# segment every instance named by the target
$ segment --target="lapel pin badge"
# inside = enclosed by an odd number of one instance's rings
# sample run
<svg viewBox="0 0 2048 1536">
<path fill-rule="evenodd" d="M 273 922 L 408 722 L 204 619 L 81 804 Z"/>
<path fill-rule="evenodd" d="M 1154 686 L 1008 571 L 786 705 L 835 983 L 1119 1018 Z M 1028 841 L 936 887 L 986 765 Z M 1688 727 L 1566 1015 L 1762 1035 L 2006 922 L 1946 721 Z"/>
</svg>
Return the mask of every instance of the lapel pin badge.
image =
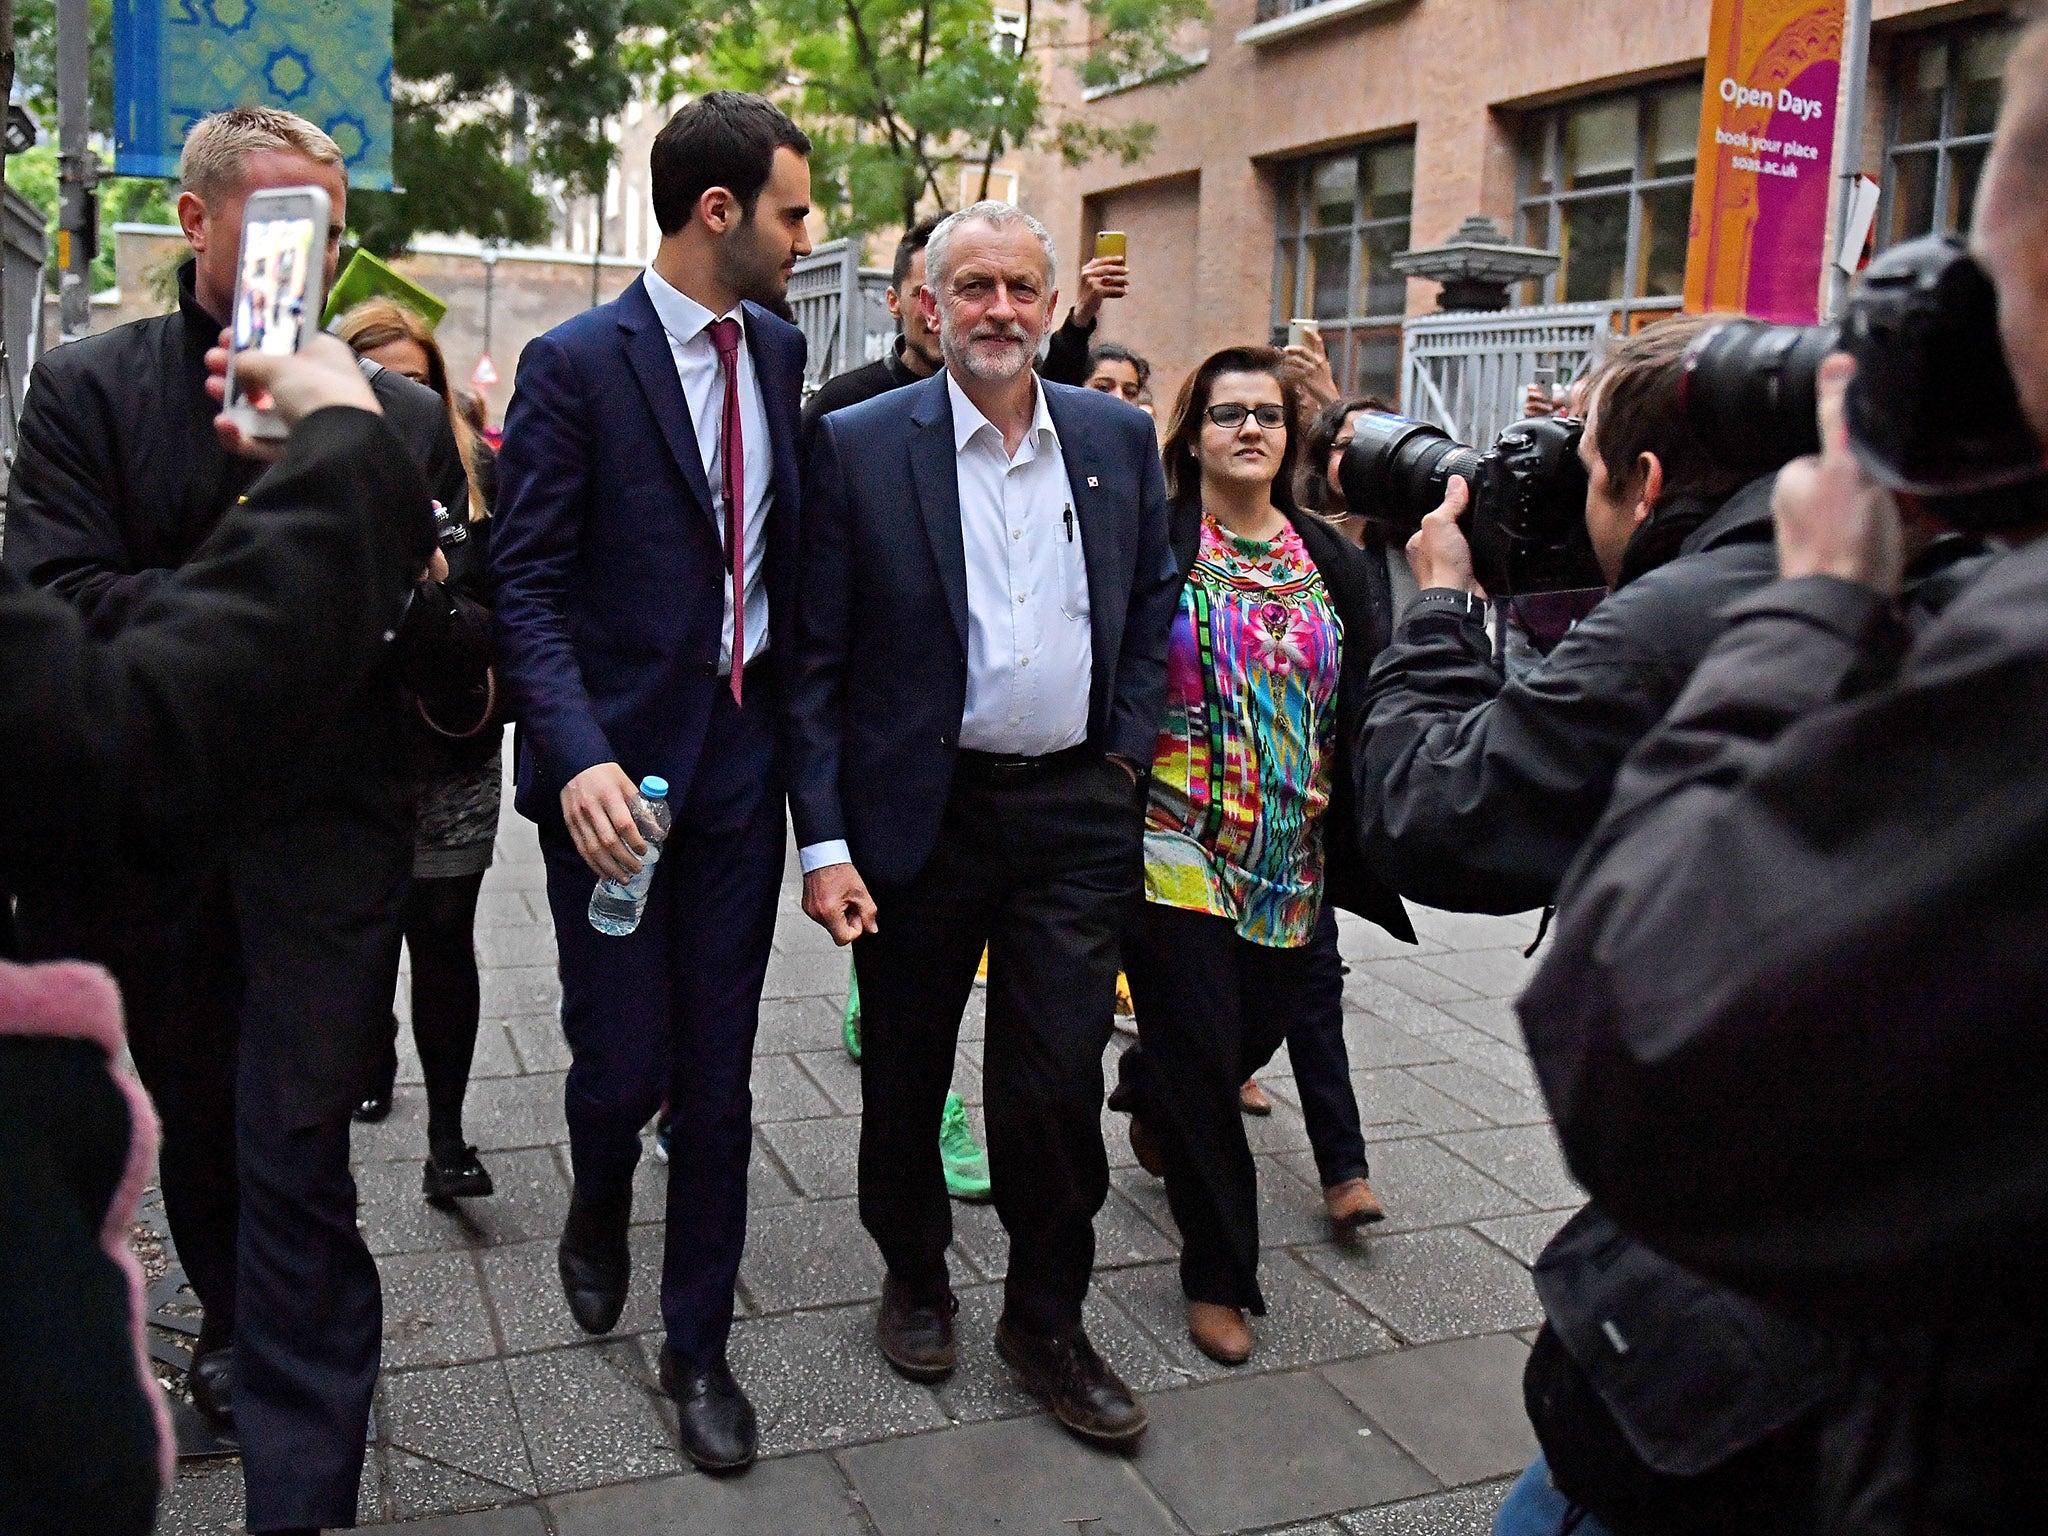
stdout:
<svg viewBox="0 0 2048 1536">
<path fill-rule="evenodd" d="M 1091 475 L 1086 478 L 1087 485 L 1091 488 L 1099 488 L 1099 481 L 1098 477 Z"/>
</svg>

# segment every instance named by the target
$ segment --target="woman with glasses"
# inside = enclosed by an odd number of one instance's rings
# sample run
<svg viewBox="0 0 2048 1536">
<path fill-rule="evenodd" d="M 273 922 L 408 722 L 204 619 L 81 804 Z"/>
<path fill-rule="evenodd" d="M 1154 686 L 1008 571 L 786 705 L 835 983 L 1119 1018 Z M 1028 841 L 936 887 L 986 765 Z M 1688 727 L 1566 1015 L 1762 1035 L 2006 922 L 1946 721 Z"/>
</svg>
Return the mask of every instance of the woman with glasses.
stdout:
<svg viewBox="0 0 2048 1536">
<path fill-rule="evenodd" d="M 1265 1311 L 1258 1283 L 1257 1175 L 1239 1111 L 1238 1088 L 1302 1019 L 1342 1019 L 1333 905 L 1345 906 L 1412 940 L 1400 900 L 1371 876 L 1356 846 L 1346 745 L 1365 673 L 1387 633 L 1388 618 L 1364 575 L 1360 553 L 1324 522 L 1297 510 L 1293 493 L 1295 394 L 1280 352 L 1254 346 L 1223 350 L 1204 361 L 1183 388 L 1164 453 L 1176 556 L 1186 579 L 1168 647 L 1168 691 L 1147 806 L 1144 903 L 1124 947 L 1143 1043 L 1125 1056 L 1118 1097 L 1133 1110 L 1132 1140 L 1142 1160 L 1164 1171 L 1170 1205 L 1183 1237 L 1181 1270 L 1190 1334 L 1207 1355 L 1227 1364 L 1245 1361 L 1253 1344 L 1245 1314 Z M 1357 1179 L 1365 1197 L 1358 1219 L 1377 1219 L 1360 1147 Z"/>
</svg>

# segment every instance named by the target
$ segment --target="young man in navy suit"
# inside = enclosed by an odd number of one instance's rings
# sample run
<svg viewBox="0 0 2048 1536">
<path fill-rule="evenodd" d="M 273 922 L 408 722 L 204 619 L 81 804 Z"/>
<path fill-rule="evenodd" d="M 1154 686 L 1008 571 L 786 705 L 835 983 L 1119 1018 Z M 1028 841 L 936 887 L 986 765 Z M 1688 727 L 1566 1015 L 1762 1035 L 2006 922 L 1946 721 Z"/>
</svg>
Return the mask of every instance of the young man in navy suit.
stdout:
<svg viewBox="0 0 2048 1536">
<path fill-rule="evenodd" d="M 864 1012 L 860 1214 L 888 1264 L 877 1328 L 884 1358 L 911 1379 L 940 1380 L 954 1367 L 949 1212 L 937 1141 L 960 1021 L 984 944 L 989 948 L 985 1116 L 995 1205 L 1011 1240 L 998 1350 L 1072 1432 L 1102 1444 L 1128 1444 L 1145 1428 L 1146 1412 L 1090 1344 L 1080 1322 L 1109 1172 L 1100 1133 L 1101 1061 L 1111 1028 L 1119 920 L 1141 888 L 1142 789 L 1163 707 L 1166 636 L 1179 591 L 1153 423 L 1116 397 L 1038 380 L 1030 366 L 1057 302 L 1052 246 L 1042 226 L 1006 203 L 979 203 L 944 221 L 930 237 L 921 303 L 946 360 L 940 374 L 822 419 L 807 466 L 801 608 L 792 697 L 792 805 L 810 915 L 853 949 Z"/>
<path fill-rule="evenodd" d="M 659 133 L 651 154 L 653 205 L 663 239 L 648 270 L 621 295 L 531 342 L 522 356 L 499 463 L 501 494 L 491 552 L 501 673 L 518 709 L 517 807 L 539 824 L 560 956 L 564 1026 L 573 1057 L 564 1092 L 575 1185 L 558 1255 L 568 1307 L 586 1332 L 609 1332 L 626 1300 L 631 1189 L 642 1128 L 666 1099 L 673 1121 L 661 1296 L 666 1335 L 659 1376 L 678 1406 L 683 1449 L 707 1470 L 743 1468 L 756 1452 L 755 1415 L 724 1358 L 744 1233 L 751 1129 L 750 1064 L 786 843 L 780 751 L 784 662 L 792 647 L 803 335 L 775 315 L 796 260 L 808 252 L 809 140 L 781 111 L 754 95 L 716 91 L 686 106 Z M 586 915 L 594 881 L 630 877 L 647 851 L 629 808 L 637 779 L 666 778 L 673 821 L 638 930 L 621 938 L 596 933 Z"/>
</svg>

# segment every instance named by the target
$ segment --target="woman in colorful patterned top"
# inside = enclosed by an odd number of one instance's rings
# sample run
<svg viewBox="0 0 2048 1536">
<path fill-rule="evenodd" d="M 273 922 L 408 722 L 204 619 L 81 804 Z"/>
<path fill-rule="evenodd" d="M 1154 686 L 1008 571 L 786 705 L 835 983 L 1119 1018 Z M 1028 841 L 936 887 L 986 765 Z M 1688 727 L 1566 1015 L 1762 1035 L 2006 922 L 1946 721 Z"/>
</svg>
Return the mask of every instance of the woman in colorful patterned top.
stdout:
<svg viewBox="0 0 2048 1536">
<path fill-rule="evenodd" d="M 1346 744 L 1364 671 L 1385 640 L 1389 619 L 1364 575 L 1360 553 L 1325 523 L 1297 510 L 1292 493 L 1296 400 L 1277 351 L 1234 347 L 1209 357 L 1184 386 L 1165 454 L 1184 589 L 1168 645 L 1168 697 L 1152 772 L 1145 841 L 1145 904 L 1123 946 L 1143 1042 L 1125 1055 L 1118 1098 L 1134 1110 L 1132 1137 L 1143 1161 L 1164 1171 L 1169 1202 L 1184 1238 L 1181 1271 L 1190 1332 L 1203 1351 L 1228 1364 L 1248 1358 L 1252 1342 L 1245 1312 L 1259 1313 L 1256 1171 L 1238 1109 L 1238 1086 L 1269 1059 L 1294 1023 L 1343 1009 L 1333 903 L 1363 912 L 1403 938 L 1413 938 L 1399 900 L 1369 874 L 1356 848 Z M 1359 1219 L 1378 1219 L 1361 1154 Z"/>
</svg>

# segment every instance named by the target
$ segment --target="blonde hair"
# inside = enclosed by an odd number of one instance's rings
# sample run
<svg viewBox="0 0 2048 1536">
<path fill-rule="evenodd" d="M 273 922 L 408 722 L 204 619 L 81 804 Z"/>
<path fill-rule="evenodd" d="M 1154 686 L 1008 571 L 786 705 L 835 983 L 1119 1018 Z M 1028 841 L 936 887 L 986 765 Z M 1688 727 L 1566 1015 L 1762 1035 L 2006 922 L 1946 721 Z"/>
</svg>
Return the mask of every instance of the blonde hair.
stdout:
<svg viewBox="0 0 2048 1536">
<path fill-rule="evenodd" d="M 440 395 L 447 409 L 469 488 L 468 521 L 479 522 L 487 515 L 477 483 L 473 430 L 458 408 L 449 382 L 444 358 L 429 324 L 414 311 L 387 297 L 373 297 L 350 308 L 336 322 L 335 331 L 359 357 L 400 340 L 410 340 L 419 346 L 428 360 L 428 385 Z"/>
<path fill-rule="evenodd" d="M 322 165 L 340 167 L 345 160 L 335 141 L 315 124 L 292 113 L 261 105 L 246 105 L 203 117 L 189 131 L 180 157 L 179 174 L 182 188 L 207 201 L 233 194 L 241 185 L 243 162 L 248 155 L 265 150 L 295 153 Z"/>
</svg>

